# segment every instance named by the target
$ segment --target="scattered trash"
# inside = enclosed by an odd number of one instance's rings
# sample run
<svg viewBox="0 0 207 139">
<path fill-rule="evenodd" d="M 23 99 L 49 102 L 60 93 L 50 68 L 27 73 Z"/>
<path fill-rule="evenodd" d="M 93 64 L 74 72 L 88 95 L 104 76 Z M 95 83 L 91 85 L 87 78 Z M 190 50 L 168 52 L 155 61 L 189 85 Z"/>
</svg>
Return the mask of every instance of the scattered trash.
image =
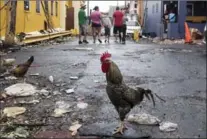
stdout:
<svg viewBox="0 0 207 139">
<path fill-rule="evenodd" d="M 55 117 L 60 117 L 64 114 L 73 111 L 70 109 L 71 105 L 63 101 L 59 101 L 57 102 L 56 103 L 56 107 L 53 114 L 51 115 Z"/>
<path fill-rule="evenodd" d="M 62 94 L 58 91 L 54 91 L 53 94 L 53 95 L 57 95 Z"/>
<path fill-rule="evenodd" d="M 11 117 L 15 118 L 16 115 L 19 115 L 25 112 L 26 110 L 26 108 L 22 107 L 8 107 L 4 108 L 3 112 L 7 117 Z"/>
<path fill-rule="evenodd" d="M 41 74 L 37 73 L 33 73 L 35 74 L 29 74 L 32 76 L 39 76 Z"/>
<path fill-rule="evenodd" d="M 73 133 L 70 135 L 75 136 L 76 135 L 78 130 L 82 125 L 78 123 L 80 122 L 77 121 L 73 123 L 72 122 L 72 126 L 70 126 L 69 131 L 70 131 Z"/>
<path fill-rule="evenodd" d="M 42 94 L 46 96 L 48 96 L 50 92 L 45 89 L 41 89 L 40 92 L 40 94 Z"/>
<path fill-rule="evenodd" d="M 28 138 L 29 136 L 29 132 L 25 129 L 27 128 L 19 127 L 17 128 L 16 129 L 16 130 L 3 135 L 2 137 L 5 138 L 14 138 L 12 139 L 17 138 Z"/>
<path fill-rule="evenodd" d="M 159 129 L 164 132 L 170 132 L 175 131 L 178 127 L 179 126 L 175 123 L 173 123 L 166 121 L 168 122 L 164 122 L 160 123 Z"/>
<path fill-rule="evenodd" d="M 4 59 L 3 61 L 3 65 L 6 66 L 12 66 L 15 62 L 16 60 L 13 58 L 9 58 L 11 59 Z"/>
<path fill-rule="evenodd" d="M 49 80 L 52 84 L 54 81 L 54 80 L 53 76 L 49 76 Z"/>
<path fill-rule="evenodd" d="M 24 104 L 36 104 L 40 102 L 39 100 L 32 100 L 30 101 L 20 101 L 17 103 Z"/>
<path fill-rule="evenodd" d="M 99 81 L 98 80 L 94 80 L 95 83 L 99 83 Z"/>
<path fill-rule="evenodd" d="M 5 77 L 6 80 L 16 80 L 18 79 L 14 76 L 8 76 L 10 77 Z"/>
<path fill-rule="evenodd" d="M 93 51 L 95 49 L 91 48 L 87 48 L 77 47 L 73 49 L 76 50 L 82 50 Z"/>
<path fill-rule="evenodd" d="M 0 100 L 5 99 L 7 97 L 5 93 L 0 93 Z"/>
<path fill-rule="evenodd" d="M 35 94 L 37 92 L 36 87 L 30 84 L 24 83 L 19 83 L 12 85 L 6 88 L 5 89 L 6 92 L 4 93 L 10 96 L 29 96 Z"/>
<path fill-rule="evenodd" d="M 74 89 L 69 89 L 65 91 L 68 95 L 69 94 L 74 93 Z"/>
<path fill-rule="evenodd" d="M 87 108 L 88 104 L 83 102 L 79 102 L 77 105 L 78 108 L 83 109 Z"/>
<path fill-rule="evenodd" d="M 202 39 L 203 37 L 202 33 L 197 29 L 195 28 L 190 28 L 190 32 L 191 34 L 192 40 Z"/>
<path fill-rule="evenodd" d="M 135 122 L 139 124 L 154 125 L 158 125 L 161 121 L 156 117 L 149 114 L 143 113 L 139 114 L 131 114 L 129 115 L 127 120 L 130 122 Z"/>
<path fill-rule="evenodd" d="M 74 76 L 69 78 L 72 80 L 77 80 L 79 78 L 76 76 Z"/>
</svg>

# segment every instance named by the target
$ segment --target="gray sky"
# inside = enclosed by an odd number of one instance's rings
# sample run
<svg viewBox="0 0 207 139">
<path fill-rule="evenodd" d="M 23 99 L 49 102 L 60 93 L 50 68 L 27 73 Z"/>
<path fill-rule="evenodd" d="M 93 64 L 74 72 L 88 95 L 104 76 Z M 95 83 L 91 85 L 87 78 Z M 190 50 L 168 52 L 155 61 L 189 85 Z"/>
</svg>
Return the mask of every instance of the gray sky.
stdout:
<svg viewBox="0 0 207 139">
<path fill-rule="evenodd" d="M 109 10 L 109 6 L 116 6 L 117 5 L 117 1 L 89 1 L 89 8 L 92 9 L 96 6 L 99 6 L 100 10 L 100 11 L 105 12 Z M 118 1 L 118 5 L 124 5 L 125 2 L 123 1 Z M 87 4 L 87 1 L 86 2 Z"/>
</svg>

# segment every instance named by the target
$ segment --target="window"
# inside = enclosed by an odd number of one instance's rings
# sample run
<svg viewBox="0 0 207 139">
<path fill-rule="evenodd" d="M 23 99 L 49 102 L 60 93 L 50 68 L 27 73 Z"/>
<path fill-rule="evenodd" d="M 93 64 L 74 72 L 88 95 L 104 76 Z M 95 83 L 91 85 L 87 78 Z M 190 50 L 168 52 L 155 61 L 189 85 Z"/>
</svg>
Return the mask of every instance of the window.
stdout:
<svg viewBox="0 0 207 139">
<path fill-rule="evenodd" d="M 29 11 L 29 0 L 24 0 L 24 10 Z"/>
<path fill-rule="evenodd" d="M 56 16 L 58 16 L 58 2 L 56 0 L 55 5 Z"/>
<path fill-rule="evenodd" d="M 158 13 L 158 3 L 156 3 L 156 13 Z"/>
<path fill-rule="evenodd" d="M 40 0 L 36 0 L 36 12 L 39 13 L 40 13 Z"/>
<path fill-rule="evenodd" d="M 137 4 L 136 5 L 135 3 L 134 8 L 137 8 Z"/>
<path fill-rule="evenodd" d="M 187 3 L 187 16 L 194 16 L 194 4 L 192 3 Z"/>
<path fill-rule="evenodd" d="M 54 2 L 55 1 L 51 0 L 51 15 L 53 15 L 53 8 Z"/>
</svg>

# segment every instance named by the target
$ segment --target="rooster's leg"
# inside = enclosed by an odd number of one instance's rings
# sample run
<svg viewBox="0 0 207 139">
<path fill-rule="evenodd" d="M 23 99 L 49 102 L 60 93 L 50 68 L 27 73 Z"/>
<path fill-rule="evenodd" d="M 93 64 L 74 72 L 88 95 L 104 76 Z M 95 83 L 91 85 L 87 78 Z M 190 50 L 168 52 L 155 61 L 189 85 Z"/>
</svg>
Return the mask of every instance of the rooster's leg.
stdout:
<svg viewBox="0 0 207 139">
<path fill-rule="evenodd" d="M 124 121 L 121 121 L 121 123 L 119 127 L 117 128 L 113 134 L 115 134 L 119 133 L 123 134 L 124 129 L 128 129 L 125 127 Z"/>
</svg>

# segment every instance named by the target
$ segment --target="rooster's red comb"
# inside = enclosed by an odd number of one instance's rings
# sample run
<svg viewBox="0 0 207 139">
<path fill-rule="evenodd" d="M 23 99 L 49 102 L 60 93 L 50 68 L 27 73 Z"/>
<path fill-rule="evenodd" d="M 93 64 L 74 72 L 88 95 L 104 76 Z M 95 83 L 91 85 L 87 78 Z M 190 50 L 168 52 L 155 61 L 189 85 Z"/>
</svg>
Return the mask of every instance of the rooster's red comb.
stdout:
<svg viewBox="0 0 207 139">
<path fill-rule="evenodd" d="M 100 61 L 103 62 L 106 58 L 110 58 L 111 56 L 110 52 L 109 54 L 108 51 L 104 52 L 101 56 Z"/>
</svg>

